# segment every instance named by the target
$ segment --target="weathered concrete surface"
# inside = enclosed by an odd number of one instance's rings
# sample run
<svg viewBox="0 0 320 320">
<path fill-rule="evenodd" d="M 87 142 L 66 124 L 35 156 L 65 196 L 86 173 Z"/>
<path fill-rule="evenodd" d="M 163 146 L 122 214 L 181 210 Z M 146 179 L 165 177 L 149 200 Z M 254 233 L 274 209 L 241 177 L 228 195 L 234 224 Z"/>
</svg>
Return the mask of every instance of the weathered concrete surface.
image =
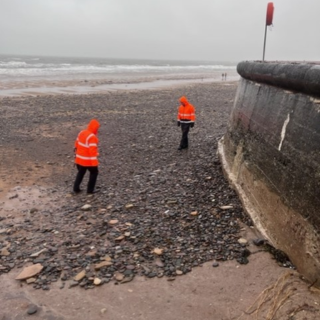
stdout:
<svg viewBox="0 0 320 320">
<path fill-rule="evenodd" d="M 256 224 L 276 247 L 286 252 L 298 269 L 310 281 L 320 287 L 320 255 L 319 251 L 320 237 L 320 120 L 320 100 L 308 94 L 320 94 L 320 66 L 315 65 L 279 63 L 270 64 L 266 63 L 244 62 L 239 64 L 238 71 L 242 77 L 239 84 L 228 130 L 220 144 L 220 153 L 226 172 L 240 194 Z"/>
<path fill-rule="evenodd" d="M 308 63 L 286 62 L 278 63 L 280 62 L 264 63 L 260 62 L 242 62 L 238 64 L 237 69 L 238 73 L 245 79 L 267 84 L 294 91 L 311 95 L 320 96 L 320 67 L 319 63 Z"/>
</svg>

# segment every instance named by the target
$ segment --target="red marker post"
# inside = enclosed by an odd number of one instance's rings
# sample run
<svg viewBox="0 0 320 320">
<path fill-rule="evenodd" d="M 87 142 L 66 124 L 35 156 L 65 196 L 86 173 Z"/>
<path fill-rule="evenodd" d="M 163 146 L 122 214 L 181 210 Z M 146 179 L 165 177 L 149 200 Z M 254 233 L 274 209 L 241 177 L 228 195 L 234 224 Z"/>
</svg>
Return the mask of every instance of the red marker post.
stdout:
<svg viewBox="0 0 320 320">
<path fill-rule="evenodd" d="M 266 38 L 267 32 L 267 26 L 268 26 L 272 25 L 273 18 L 274 8 L 273 2 L 269 2 L 267 6 L 266 20 L 265 31 L 264 42 L 263 53 L 263 57 L 262 61 L 264 61 L 265 55 Z"/>
</svg>

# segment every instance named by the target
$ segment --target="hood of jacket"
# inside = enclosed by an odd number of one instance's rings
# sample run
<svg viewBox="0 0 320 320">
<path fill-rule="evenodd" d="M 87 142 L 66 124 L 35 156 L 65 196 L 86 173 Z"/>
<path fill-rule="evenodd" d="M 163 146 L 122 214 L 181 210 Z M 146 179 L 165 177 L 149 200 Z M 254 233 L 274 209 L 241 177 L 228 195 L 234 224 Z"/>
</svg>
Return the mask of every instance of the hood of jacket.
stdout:
<svg viewBox="0 0 320 320">
<path fill-rule="evenodd" d="M 93 119 L 89 122 L 88 127 L 87 129 L 91 132 L 95 134 L 97 134 L 98 130 L 100 126 L 100 123 L 95 119 Z"/>
<path fill-rule="evenodd" d="M 187 105 L 189 103 L 186 97 L 184 96 L 183 96 L 179 99 L 180 101 L 183 105 Z"/>
</svg>

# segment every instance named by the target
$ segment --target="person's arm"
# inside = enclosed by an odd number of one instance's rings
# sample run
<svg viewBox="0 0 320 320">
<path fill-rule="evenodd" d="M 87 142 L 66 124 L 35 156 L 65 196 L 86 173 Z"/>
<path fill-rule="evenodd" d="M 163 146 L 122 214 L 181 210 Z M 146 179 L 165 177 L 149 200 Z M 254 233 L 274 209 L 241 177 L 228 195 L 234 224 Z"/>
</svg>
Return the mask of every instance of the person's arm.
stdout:
<svg viewBox="0 0 320 320">
<path fill-rule="evenodd" d="M 177 121 L 177 126 L 179 127 L 181 123 L 180 122 L 180 107 L 178 108 Z"/>
<path fill-rule="evenodd" d="M 196 119 L 196 118 L 194 105 L 193 107 L 192 105 L 192 110 L 191 119 L 194 123 Z"/>
<path fill-rule="evenodd" d="M 78 136 L 76 140 L 75 139 L 74 150 L 75 155 L 78 147 L 78 138 L 79 140 Z"/>
<path fill-rule="evenodd" d="M 194 127 L 195 121 L 195 117 L 196 119 L 195 114 L 195 109 L 191 104 L 191 109 L 190 111 L 191 115 L 191 119 L 190 119 L 192 122 L 190 126 L 192 128 Z"/>
<path fill-rule="evenodd" d="M 89 142 L 89 154 L 92 162 L 97 162 L 98 160 L 99 153 L 98 152 L 98 138 L 95 136 L 94 136 L 90 138 L 88 144 Z"/>
</svg>

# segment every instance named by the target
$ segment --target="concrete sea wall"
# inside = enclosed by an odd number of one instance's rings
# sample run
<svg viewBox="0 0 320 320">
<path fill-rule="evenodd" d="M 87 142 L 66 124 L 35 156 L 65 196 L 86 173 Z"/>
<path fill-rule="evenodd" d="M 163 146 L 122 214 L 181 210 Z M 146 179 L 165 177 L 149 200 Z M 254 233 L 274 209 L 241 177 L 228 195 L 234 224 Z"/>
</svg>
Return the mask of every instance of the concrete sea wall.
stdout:
<svg viewBox="0 0 320 320">
<path fill-rule="evenodd" d="M 320 66 L 315 63 L 259 62 L 240 62 L 237 69 L 241 77 L 227 132 L 219 144 L 219 152 L 226 174 L 238 192 L 247 210 L 262 233 L 277 248 L 285 252 L 300 272 L 312 283 L 320 288 L 320 157 Z"/>
</svg>

